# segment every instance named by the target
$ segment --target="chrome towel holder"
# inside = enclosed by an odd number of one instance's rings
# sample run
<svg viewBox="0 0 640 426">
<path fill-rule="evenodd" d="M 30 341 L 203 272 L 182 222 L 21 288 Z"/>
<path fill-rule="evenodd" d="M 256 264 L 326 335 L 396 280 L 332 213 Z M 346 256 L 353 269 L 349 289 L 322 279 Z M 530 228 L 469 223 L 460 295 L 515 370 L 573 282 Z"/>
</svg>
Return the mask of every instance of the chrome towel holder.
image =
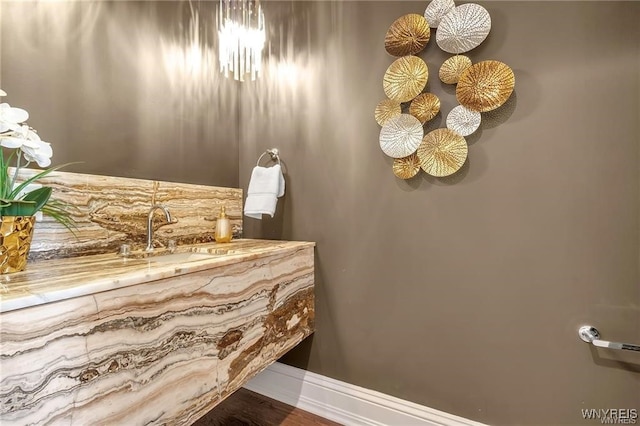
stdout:
<svg viewBox="0 0 640 426">
<path fill-rule="evenodd" d="M 582 341 L 593 344 L 594 346 L 606 348 L 623 350 L 634 351 L 640 352 L 640 345 L 602 340 L 600 338 L 601 336 L 599 332 L 595 327 L 588 325 L 584 325 L 579 328 L 578 333 L 579 336 Z"/>
<path fill-rule="evenodd" d="M 279 166 L 281 162 L 279 154 L 279 150 L 276 148 L 270 148 L 261 154 L 257 161 L 256 166 L 259 166 L 259 164 L 261 160 L 264 156 L 268 154 L 270 157 L 272 161 L 276 161 Z"/>
</svg>

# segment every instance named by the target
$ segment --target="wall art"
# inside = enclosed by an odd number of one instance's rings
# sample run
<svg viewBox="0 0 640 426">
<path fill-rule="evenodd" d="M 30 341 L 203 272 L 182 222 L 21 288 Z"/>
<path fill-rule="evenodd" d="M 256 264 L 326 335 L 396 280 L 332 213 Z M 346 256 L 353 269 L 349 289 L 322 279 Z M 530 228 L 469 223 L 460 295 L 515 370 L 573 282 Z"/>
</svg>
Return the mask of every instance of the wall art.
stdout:
<svg viewBox="0 0 640 426">
<path fill-rule="evenodd" d="M 421 169 L 430 175 L 438 177 L 448 176 L 460 170 L 467 158 L 468 146 L 465 138 L 477 131 L 481 124 L 482 114 L 496 109 L 505 104 L 515 89 L 515 76 L 513 70 L 503 62 L 496 60 L 473 60 L 468 52 L 476 48 L 486 40 L 491 30 L 491 17 L 484 7 L 475 3 L 468 3 L 456 6 L 453 0 L 433 0 L 425 7 L 424 16 L 408 14 L 395 19 L 386 32 L 384 46 L 389 55 L 398 57 L 387 69 L 383 78 L 383 90 L 386 96 L 375 108 L 375 120 L 381 127 L 379 142 L 383 152 L 394 159 L 392 168 L 395 176 L 402 179 L 410 179 L 417 175 Z M 431 38 L 435 38 L 437 46 L 445 52 L 455 54 L 440 65 L 438 75 L 442 83 L 456 85 L 455 94 L 458 105 L 446 112 L 446 128 L 439 128 L 424 134 L 424 125 L 441 113 L 441 101 L 436 94 L 425 91 L 428 82 L 429 72 L 426 61 L 417 55 L 425 49 Z"/>
</svg>

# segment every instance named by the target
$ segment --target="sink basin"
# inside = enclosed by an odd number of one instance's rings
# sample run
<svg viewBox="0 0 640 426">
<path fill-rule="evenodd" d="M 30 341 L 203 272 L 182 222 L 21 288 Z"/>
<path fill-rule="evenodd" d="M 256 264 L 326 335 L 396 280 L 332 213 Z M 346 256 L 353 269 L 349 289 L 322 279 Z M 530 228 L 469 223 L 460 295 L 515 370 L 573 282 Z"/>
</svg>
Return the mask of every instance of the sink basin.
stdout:
<svg viewBox="0 0 640 426">
<path fill-rule="evenodd" d="M 190 262 L 240 253 L 236 250 L 226 248 L 214 247 L 183 246 L 176 252 L 172 252 L 165 249 L 160 249 L 152 251 L 139 251 L 131 252 L 124 256 L 119 255 L 127 259 L 138 259 L 156 263 L 171 263 Z"/>
<path fill-rule="evenodd" d="M 215 257 L 214 255 L 208 253 L 192 252 L 184 252 L 178 253 L 165 254 L 153 256 L 148 257 L 149 262 L 162 263 L 175 263 L 190 262 L 208 259 Z"/>
<path fill-rule="evenodd" d="M 223 248 L 208 248 L 204 250 L 198 250 L 197 253 L 205 253 L 211 255 L 230 255 L 239 253 L 235 250 Z"/>
</svg>

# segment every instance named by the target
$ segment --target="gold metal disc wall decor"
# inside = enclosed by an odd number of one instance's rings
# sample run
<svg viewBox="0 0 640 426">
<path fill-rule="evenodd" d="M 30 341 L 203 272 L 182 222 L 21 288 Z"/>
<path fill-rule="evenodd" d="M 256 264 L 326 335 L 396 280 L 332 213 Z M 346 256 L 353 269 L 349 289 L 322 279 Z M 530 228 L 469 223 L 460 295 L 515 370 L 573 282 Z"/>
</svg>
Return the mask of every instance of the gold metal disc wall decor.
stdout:
<svg viewBox="0 0 640 426">
<path fill-rule="evenodd" d="M 444 61 L 439 70 L 439 77 L 442 82 L 446 84 L 457 84 L 460 76 L 464 71 L 472 65 L 472 62 L 470 58 L 464 55 L 456 55 Z"/>
<path fill-rule="evenodd" d="M 389 119 L 381 129 L 379 140 L 382 151 L 387 155 L 394 158 L 401 158 L 406 157 L 415 152 L 421 142 L 424 132 L 422 125 L 416 118 L 408 114 L 401 114 L 399 116 Z"/>
<path fill-rule="evenodd" d="M 504 63 L 493 60 L 486 60 L 473 64 L 471 58 L 462 54 L 480 45 L 487 37 L 491 29 L 491 18 L 485 8 L 475 3 L 467 3 L 456 7 L 453 0 L 430 0 L 424 12 L 424 21 L 418 14 L 407 14 L 395 20 L 387 31 L 385 38 L 385 50 L 392 55 L 399 56 L 386 70 L 383 80 L 383 90 L 388 99 L 376 105 L 375 120 L 382 126 L 379 139 L 380 147 L 385 154 L 393 158 L 393 173 L 398 178 L 409 179 L 415 176 L 421 169 L 430 175 L 438 177 L 448 176 L 460 170 L 467 158 L 468 146 L 465 137 L 477 131 L 483 118 L 481 113 L 491 111 L 503 105 L 512 94 L 515 84 L 515 77 L 512 69 Z M 423 125 L 441 112 L 441 101 L 435 93 L 423 93 L 428 82 L 429 73 L 426 62 L 416 55 L 426 47 L 429 41 L 431 28 L 435 28 L 436 45 L 442 50 L 455 55 L 445 60 L 439 68 L 438 75 L 443 84 L 456 84 L 456 98 L 459 104 L 450 110 L 446 117 L 446 128 L 438 128 L 425 135 Z"/>
<path fill-rule="evenodd" d="M 425 136 L 418 148 L 417 153 L 420 163 L 421 168 L 430 175 L 438 177 L 448 176 L 454 173 L 460 169 L 466 160 L 468 152 L 468 147 L 465 138 L 450 129 L 443 128 L 439 128 L 432 131 Z"/>
<path fill-rule="evenodd" d="M 417 14 L 408 14 L 397 19 L 389 28 L 385 37 L 385 48 L 388 53 L 394 56 L 398 56 L 413 55 L 423 50 L 430 40 L 430 27 L 425 17 Z"/>
<path fill-rule="evenodd" d="M 428 70 L 427 65 L 421 58 L 414 56 L 405 56 L 394 61 L 388 68 L 385 73 L 383 81 L 383 88 L 385 93 L 388 98 L 397 102 L 406 102 L 411 100 L 422 92 L 428 80 Z"/>
<path fill-rule="evenodd" d="M 436 33 L 436 42 L 441 49 L 448 53 L 459 54 L 469 51 L 481 44 L 486 38 L 490 31 L 491 25 L 491 19 L 489 14 L 485 8 L 475 3 L 468 3 L 456 7 L 442 18 Z"/>
<path fill-rule="evenodd" d="M 437 28 L 442 18 L 448 13 L 455 8 L 454 0 L 432 0 L 428 5 L 424 12 L 424 16 L 428 23 L 431 28 Z"/>
<path fill-rule="evenodd" d="M 414 98 L 409 107 L 409 113 L 418 119 L 423 124 L 436 116 L 440 110 L 440 101 L 438 97 L 431 93 L 422 93 L 415 98 Z"/>
<path fill-rule="evenodd" d="M 416 153 L 414 153 L 406 157 L 393 160 L 393 172 L 398 178 L 405 179 L 409 179 L 417 175 L 420 170 L 420 163 Z"/>
<path fill-rule="evenodd" d="M 385 99 L 379 103 L 376 107 L 375 112 L 375 118 L 377 123 L 382 126 L 391 118 L 399 116 L 401 113 L 401 107 L 400 103 L 394 101 L 389 99 Z"/>
<path fill-rule="evenodd" d="M 515 83 L 515 77 L 511 68 L 505 64 L 501 62 L 493 60 L 488 60 L 476 63 L 463 72 L 458 82 L 456 89 L 456 96 L 459 103 L 469 109 L 474 111 L 485 112 L 493 110 L 504 104 L 508 99 L 513 91 Z"/>
<path fill-rule="evenodd" d="M 481 113 L 476 111 L 472 111 L 461 105 L 458 105 L 449 112 L 446 121 L 447 128 L 454 131 L 462 136 L 467 136 L 475 132 L 481 124 Z"/>
</svg>

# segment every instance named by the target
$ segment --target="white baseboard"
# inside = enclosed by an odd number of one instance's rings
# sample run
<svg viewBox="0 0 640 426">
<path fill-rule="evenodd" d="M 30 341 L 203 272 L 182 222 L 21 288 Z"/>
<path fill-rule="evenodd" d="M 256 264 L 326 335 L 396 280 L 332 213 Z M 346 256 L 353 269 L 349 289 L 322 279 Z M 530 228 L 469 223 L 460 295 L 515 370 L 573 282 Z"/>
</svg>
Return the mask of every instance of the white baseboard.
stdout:
<svg viewBox="0 0 640 426">
<path fill-rule="evenodd" d="M 283 364 L 275 363 L 245 384 L 245 388 L 279 401 L 344 425 L 395 426 L 487 426 L 480 423 L 394 397 Z"/>
</svg>

